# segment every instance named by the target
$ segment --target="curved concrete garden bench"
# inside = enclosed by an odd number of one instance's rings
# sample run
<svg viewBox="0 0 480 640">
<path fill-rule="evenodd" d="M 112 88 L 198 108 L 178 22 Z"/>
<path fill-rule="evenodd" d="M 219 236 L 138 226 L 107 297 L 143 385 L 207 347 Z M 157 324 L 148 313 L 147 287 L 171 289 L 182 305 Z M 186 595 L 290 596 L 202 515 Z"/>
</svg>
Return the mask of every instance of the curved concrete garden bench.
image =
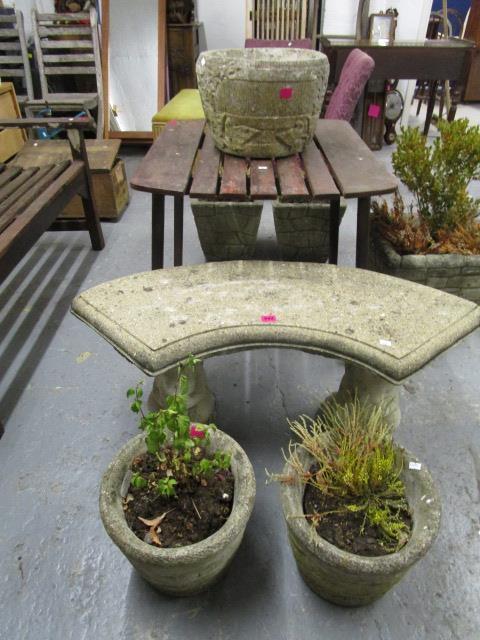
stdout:
<svg viewBox="0 0 480 640">
<path fill-rule="evenodd" d="M 147 375 L 160 376 L 167 373 L 191 353 L 203 358 L 224 353 L 263 347 L 287 347 L 340 358 L 348 363 L 339 392 L 355 389 L 377 400 L 387 397 L 393 401 L 394 422 L 398 421 L 397 391 L 395 386 L 480 325 L 480 307 L 473 303 L 429 287 L 364 270 L 311 263 L 289 263 L 261 261 L 233 261 L 151 271 L 117 279 L 87 290 L 74 299 L 72 309 L 74 314 L 94 329 Z"/>
</svg>

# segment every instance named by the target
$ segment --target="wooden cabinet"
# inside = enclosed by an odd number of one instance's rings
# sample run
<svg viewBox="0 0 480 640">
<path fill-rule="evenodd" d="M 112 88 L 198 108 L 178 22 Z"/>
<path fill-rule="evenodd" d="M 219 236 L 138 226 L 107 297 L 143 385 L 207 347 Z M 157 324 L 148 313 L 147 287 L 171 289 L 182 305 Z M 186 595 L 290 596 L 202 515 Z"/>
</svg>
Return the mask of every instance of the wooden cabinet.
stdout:
<svg viewBox="0 0 480 640">
<path fill-rule="evenodd" d="M 199 33 L 200 23 L 193 23 L 189 24 L 169 24 L 167 28 L 168 46 L 169 79 L 170 97 L 174 97 L 181 89 L 197 88 L 195 65 L 199 53 Z"/>
<path fill-rule="evenodd" d="M 16 154 L 23 146 L 26 139 L 26 135 L 21 129 L 15 128 L 10 128 L 6 129 L 0 129 L 0 162 L 4 162 Z M 0 83 L 0 119 L 17 118 L 21 116 L 13 85 L 11 82 Z"/>
</svg>

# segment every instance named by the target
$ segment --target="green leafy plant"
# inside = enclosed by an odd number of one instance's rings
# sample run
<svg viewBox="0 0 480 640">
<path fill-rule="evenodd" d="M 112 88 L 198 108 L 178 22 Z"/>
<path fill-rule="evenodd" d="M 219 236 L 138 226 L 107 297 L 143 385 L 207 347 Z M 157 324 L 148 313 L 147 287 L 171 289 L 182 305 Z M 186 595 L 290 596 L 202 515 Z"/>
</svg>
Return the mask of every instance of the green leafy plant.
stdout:
<svg viewBox="0 0 480 640">
<path fill-rule="evenodd" d="M 146 479 L 136 470 L 132 476 L 131 485 L 137 488 L 144 488 L 154 483 L 159 496 L 176 497 L 175 486 L 192 478 L 199 480 L 216 472 L 230 467 L 230 455 L 217 450 L 208 454 L 208 447 L 210 443 L 210 435 L 217 427 L 213 423 L 206 425 L 192 422 L 188 414 L 188 397 L 189 385 L 186 370 L 194 368 L 200 361 L 192 355 L 178 366 L 176 390 L 173 394 L 166 397 L 166 407 L 146 414 L 143 410 L 143 390 L 141 384 L 127 390 L 127 397 L 132 400 L 130 407 L 132 411 L 140 416 L 139 428 L 145 433 L 145 440 L 148 453 L 155 457 L 157 470 L 162 476 L 159 480 L 158 473 L 152 473 Z"/>
<path fill-rule="evenodd" d="M 315 419 L 305 416 L 288 424 L 298 440 L 290 443 L 286 460 L 305 484 L 310 484 L 325 495 L 341 498 L 344 512 L 363 513 L 363 519 L 360 531 L 361 535 L 367 523 L 375 527 L 384 546 L 389 550 L 395 550 L 404 544 L 408 538 L 408 528 L 401 516 L 408 513 L 408 505 L 405 495 L 405 489 L 400 476 L 402 469 L 402 460 L 394 444 L 392 431 L 385 418 L 385 407 L 372 405 L 355 397 L 341 405 L 333 401 L 327 403 L 321 415 Z M 310 469 L 305 469 L 299 455 L 301 449 L 309 453 L 313 461 Z M 308 514 L 314 524 L 318 524 L 324 514 Z M 280 475 L 273 478 L 288 483 L 292 478 Z"/>
<path fill-rule="evenodd" d="M 467 118 L 449 122 L 441 120 L 437 124 L 441 135 L 430 145 L 417 128 L 403 128 L 397 142 L 397 148 L 392 155 L 392 162 L 395 174 L 410 190 L 414 198 L 414 206 L 407 211 L 401 197 L 397 194 L 391 212 L 386 202 L 373 204 L 373 213 L 376 222 L 380 224 L 382 232 L 390 233 L 389 240 L 404 253 L 443 253 L 447 252 L 480 253 L 480 224 L 477 219 L 480 201 L 471 197 L 468 191 L 469 184 L 480 176 L 480 126 L 470 126 Z"/>
</svg>

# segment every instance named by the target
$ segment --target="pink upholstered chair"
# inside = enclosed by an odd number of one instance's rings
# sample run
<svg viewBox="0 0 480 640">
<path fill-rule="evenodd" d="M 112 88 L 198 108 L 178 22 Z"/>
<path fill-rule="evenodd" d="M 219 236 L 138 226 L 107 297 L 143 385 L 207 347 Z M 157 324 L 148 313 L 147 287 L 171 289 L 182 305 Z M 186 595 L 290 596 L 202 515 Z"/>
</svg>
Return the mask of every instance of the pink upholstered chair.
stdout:
<svg viewBox="0 0 480 640">
<path fill-rule="evenodd" d="M 276 40 L 260 39 L 250 38 L 245 40 L 245 48 L 284 48 L 288 47 L 306 49 L 312 49 L 313 45 L 312 40 L 308 38 L 303 39 L 285 40 Z"/>
<path fill-rule="evenodd" d="M 368 55 L 359 49 L 354 49 L 350 53 L 345 62 L 341 72 L 338 84 L 333 93 L 324 116 L 327 119 L 335 119 L 344 120 L 349 122 L 352 120 L 356 106 L 367 82 L 373 72 L 375 65 L 374 60 Z"/>
</svg>

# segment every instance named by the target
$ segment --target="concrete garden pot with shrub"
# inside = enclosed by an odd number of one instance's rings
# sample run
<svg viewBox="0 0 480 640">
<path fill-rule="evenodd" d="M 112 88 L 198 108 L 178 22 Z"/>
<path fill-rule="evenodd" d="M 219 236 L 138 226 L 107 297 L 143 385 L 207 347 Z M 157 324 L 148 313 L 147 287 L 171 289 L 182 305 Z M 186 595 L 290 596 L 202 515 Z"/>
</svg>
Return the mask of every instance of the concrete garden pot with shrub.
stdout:
<svg viewBox="0 0 480 640">
<path fill-rule="evenodd" d="M 456 295 L 480 304 L 480 255 L 444 254 L 432 254 L 426 255 L 404 254 L 399 253 L 391 243 L 381 235 L 381 230 L 374 225 L 372 230 L 369 257 L 369 267 L 376 271 L 422 284 Z"/>
<path fill-rule="evenodd" d="M 143 410 L 143 390 L 140 384 L 126 392 L 131 401 L 131 410 L 140 417 L 139 428 L 145 433 L 130 440 L 113 460 L 102 479 L 100 497 L 100 514 L 108 535 L 142 576 L 162 593 L 178 596 L 189 596 L 204 590 L 222 577 L 240 544 L 254 504 L 256 484 L 252 466 L 246 454 L 237 442 L 211 424 L 192 423 L 188 410 L 189 379 L 187 373 L 192 372 L 201 361 L 192 356 L 178 365 L 175 389 L 167 398 L 165 407 L 148 413 Z"/>
<path fill-rule="evenodd" d="M 383 415 L 383 408 L 361 403 L 356 399 L 345 407 L 334 402 L 324 408 L 325 416 L 314 420 L 304 417 L 290 424 L 299 441 L 290 444 L 283 473 L 275 478 L 282 483 L 281 501 L 291 547 L 300 573 L 305 582 L 316 594 L 333 603 L 345 606 L 366 605 L 381 597 L 401 579 L 413 565 L 428 552 L 438 533 L 441 513 L 439 497 L 429 472 L 412 454 L 394 444 L 390 428 Z M 363 417 L 367 415 L 371 416 L 365 429 Z M 356 545 L 361 538 L 362 554 Z"/>
<path fill-rule="evenodd" d="M 317 534 L 305 518 L 298 517 L 303 511 L 303 498 L 305 486 L 297 475 L 294 484 L 283 484 L 282 489 L 282 507 L 287 527 L 289 540 L 299 571 L 307 585 L 318 595 L 335 604 L 346 606 L 357 606 L 370 604 L 382 596 L 397 583 L 428 551 L 435 540 L 439 529 L 441 509 L 438 495 L 429 472 L 423 465 L 420 471 L 408 469 L 409 462 L 420 463 L 413 455 L 404 450 L 403 454 L 405 465 L 402 475 L 409 503 L 413 513 L 413 530 L 409 542 L 399 551 L 388 556 L 366 557 L 346 552 L 331 544 Z M 305 469 L 309 467 L 312 461 L 305 453 L 304 457 Z M 287 464 L 284 469 L 284 475 L 289 475 L 293 472 Z"/>
<path fill-rule="evenodd" d="M 469 184 L 480 175 L 480 127 L 469 125 L 467 119 L 450 122 L 439 121 L 440 136 L 430 146 L 417 129 L 403 129 L 396 150 L 391 156 L 395 173 L 414 196 L 414 203 L 408 208 L 398 193 L 391 204 L 374 202 L 372 208 L 372 227 L 370 257 L 370 267 L 387 274 L 418 282 L 480 303 L 480 221 L 478 216 L 480 202 L 471 197 L 468 191 Z"/>
<path fill-rule="evenodd" d="M 255 478 L 252 466 L 245 452 L 236 441 L 220 430 L 216 430 L 211 436 L 211 447 L 218 447 L 231 454 L 231 466 L 235 479 L 234 499 L 232 511 L 226 523 L 215 533 L 198 543 L 178 548 L 158 548 L 140 540 L 127 525 L 123 507 L 122 486 L 128 473 L 133 459 L 146 451 L 144 435 L 139 435 L 132 439 L 121 449 L 108 468 L 103 477 L 100 494 L 100 511 L 103 524 L 109 536 L 143 578 L 164 594 L 178 596 L 189 596 L 203 591 L 219 580 L 224 575 L 240 544 L 254 505 L 255 495 Z"/>
</svg>

